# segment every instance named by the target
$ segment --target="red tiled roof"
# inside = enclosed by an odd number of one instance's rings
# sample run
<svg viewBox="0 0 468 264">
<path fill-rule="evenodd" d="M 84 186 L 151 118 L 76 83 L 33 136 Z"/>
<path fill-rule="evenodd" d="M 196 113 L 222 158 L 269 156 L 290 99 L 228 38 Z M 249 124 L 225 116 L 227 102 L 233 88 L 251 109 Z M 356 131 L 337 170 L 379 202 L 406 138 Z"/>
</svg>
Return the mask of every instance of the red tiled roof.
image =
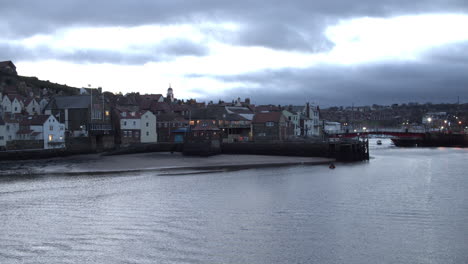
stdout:
<svg viewBox="0 0 468 264">
<path fill-rule="evenodd" d="M 16 94 L 9 94 L 7 95 L 11 102 L 13 102 L 15 98 L 19 101 L 23 101 L 25 99 L 21 96 Z"/>
<path fill-rule="evenodd" d="M 282 110 L 277 106 L 273 105 L 262 105 L 255 107 L 255 111 L 258 112 L 265 112 L 269 111 L 267 112 L 274 111 L 278 111 Z"/>
<path fill-rule="evenodd" d="M 150 108 L 150 109 L 153 113 L 158 111 L 162 111 L 166 113 L 169 113 L 171 110 L 171 108 L 169 104 L 164 102 L 152 102 Z"/>
<path fill-rule="evenodd" d="M 25 99 L 24 100 L 24 105 L 27 106 L 34 100 L 36 99 L 31 97 L 30 97 Z M 37 100 L 36 101 L 37 103 Z"/>
<path fill-rule="evenodd" d="M 50 116 L 51 115 L 34 115 L 32 116 L 28 116 L 23 119 L 20 123 L 21 126 L 36 125 L 43 125 L 47 120 Z"/>
<path fill-rule="evenodd" d="M 4 117 L 4 121 L 7 123 L 18 123 L 24 118 L 22 114 L 16 113 L 18 114 L 6 114 Z"/>
<path fill-rule="evenodd" d="M 282 114 L 281 112 L 269 112 L 267 113 L 259 113 L 255 114 L 253 119 L 252 122 L 252 123 L 256 123 L 275 122 L 280 122 Z"/>
<path fill-rule="evenodd" d="M 20 130 L 19 131 L 18 129 L 17 134 L 30 134 L 35 131 L 32 130 L 30 129 L 22 129 Z"/>
</svg>

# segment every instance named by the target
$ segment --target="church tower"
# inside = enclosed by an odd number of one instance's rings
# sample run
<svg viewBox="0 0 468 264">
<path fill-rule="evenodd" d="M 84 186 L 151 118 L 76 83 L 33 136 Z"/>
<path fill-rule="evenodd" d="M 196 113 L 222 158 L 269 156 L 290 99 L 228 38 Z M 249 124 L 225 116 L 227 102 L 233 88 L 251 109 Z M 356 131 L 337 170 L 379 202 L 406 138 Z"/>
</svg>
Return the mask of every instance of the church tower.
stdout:
<svg viewBox="0 0 468 264">
<path fill-rule="evenodd" d="M 169 83 L 169 87 L 167 91 L 167 97 L 166 97 L 169 102 L 173 102 L 174 100 L 174 98 L 173 89 L 172 89 L 170 84 Z"/>
</svg>

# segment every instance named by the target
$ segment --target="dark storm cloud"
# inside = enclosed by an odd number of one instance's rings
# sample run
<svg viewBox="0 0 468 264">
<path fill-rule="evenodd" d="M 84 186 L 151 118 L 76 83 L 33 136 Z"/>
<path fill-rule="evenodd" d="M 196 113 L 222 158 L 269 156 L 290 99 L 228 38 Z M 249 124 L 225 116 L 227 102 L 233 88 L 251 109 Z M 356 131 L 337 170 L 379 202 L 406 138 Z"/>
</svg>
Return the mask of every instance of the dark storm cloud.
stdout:
<svg viewBox="0 0 468 264">
<path fill-rule="evenodd" d="M 279 49 L 320 50 L 328 48 L 329 44 L 323 35 L 323 31 L 327 25 L 336 23 L 339 19 L 343 19 L 360 16 L 386 16 L 404 14 L 414 14 L 428 12 L 464 12 L 468 10 L 468 1 L 462 0 L 426 0 L 418 1 L 396 0 L 377 1 L 373 0 L 353 1 L 331 0 L 299 0 L 295 1 L 261 0 L 254 1 L 246 0 L 230 1 L 208 0 L 185 1 L 181 0 L 165 1 L 143 0 L 138 1 L 120 0 L 95 1 L 91 0 L 44 0 L 38 1 L 17 0 L 13 1 L 3 1 L 1 7 L 0 28 L 4 36 L 12 37 L 29 36 L 39 33 L 47 33 L 63 27 L 76 26 L 133 26 L 147 24 L 162 24 L 193 23 L 206 21 L 217 22 L 231 21 L 241 23 L 245 25 L 238 36 L 226 36 L 222 39 L 231 40 L 234 44 L 249 45 L 260 45 Z"/>
<path fill-rule="evenodd" d="M 183 39 L 171 39 L 150 47 L 132 47 L 139 52 L 133 52 L 98 49 L 86 49 L 62 50 L 52 49 L 46 46 L 42 46 L 30 48 L 19 45 L 15 45 L 6 43 L 0 43 L 0 60 L 11 60 L 15 61 L 26 60 L 34 60 L 55 59 L 75 62 L 78 63 L 107 63 L 132 65 L 143 64 L 148 62 L 167 61 L 171 60 L 179 56 L 203 56 L 208 54 L 208 50 L 202 45 Z"/>
<path fill-rule="evenodd" d="M 303 69 L 291 69 L 271 70 L 234 76 L 216 76 L 215 78 L 227 82 L 238 82 L 246 84 L 218 95 L 207 95 L 205 99 L 214 100 L 222 99 L 229 100 L 239 97 L 250 97 L 255 102 L 261 104 L 269 103 L 280 104 L 302 104 L 306 101 L 314 101 L 324 105 L 366 105 L 375 103 L 388 104 L 406 102 L 455 102 L 459 95 L 462 102 L 468 102 L 468 43 L 460 43 L 428 51 L 420 62 L 384 62 L 353 66 L 344 66 L 324 65 Z M 253 89 L 258 84 L 261 88 Z M 202 77 L 193 75 L 192 78 Z"/>
</svg>

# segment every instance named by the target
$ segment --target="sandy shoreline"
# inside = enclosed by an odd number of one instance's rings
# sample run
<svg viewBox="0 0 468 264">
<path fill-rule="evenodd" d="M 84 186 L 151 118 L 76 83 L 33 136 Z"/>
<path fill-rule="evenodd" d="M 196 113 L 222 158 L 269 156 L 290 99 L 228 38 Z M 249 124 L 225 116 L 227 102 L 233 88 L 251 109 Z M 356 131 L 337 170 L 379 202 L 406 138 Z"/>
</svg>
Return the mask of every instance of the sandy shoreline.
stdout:
<svg viewBox="0 0 468 264">
<path fill-rule="evenodd" d="M 334 161 L 334 159 L 314 157 L 267 156 L 257 155 L 219 155 L 208 157 L 202 157 L 184 156 L 179 153 L 174 154 L 162 152 L 150 153 L 131 154 L 115 156 L 101 156 L 96 154 L 59 158 L 45 160 L 6 162 L 0 163 L 1 172 L 0 176 L 27 175 L 85 175 L 129 173 L 134 173 L 150 171 L 159 171 L 162 175 L 181 174 L 198 173 L 201 171 L 217 171 L 241 169 L 280 166 L 305 165 L 314 165 L 327 164 Z"/>
</svg>

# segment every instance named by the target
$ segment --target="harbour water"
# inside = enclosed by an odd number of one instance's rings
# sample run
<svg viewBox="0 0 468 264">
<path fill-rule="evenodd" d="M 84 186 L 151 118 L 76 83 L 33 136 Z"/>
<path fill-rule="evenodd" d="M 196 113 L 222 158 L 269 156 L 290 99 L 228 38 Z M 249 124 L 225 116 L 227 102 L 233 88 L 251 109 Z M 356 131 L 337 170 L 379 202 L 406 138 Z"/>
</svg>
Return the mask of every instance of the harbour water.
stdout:
<svg viewBox="0 0 468 264">
<path fill-rule="evenodd" d="M 297 166 L 195 174 L 163 176 L 153 172 L 98 176 L 17 176 L 0 178 L 0 263 L 361 263 L 468 263 L 468 149 L 444 148 L 398 148 L 391 146 L 388 139 L 380 146 L 371 141 L 371 161 L 349 164 L 338 164 L 333 171 L 326 166 Z"/>
</svg>

